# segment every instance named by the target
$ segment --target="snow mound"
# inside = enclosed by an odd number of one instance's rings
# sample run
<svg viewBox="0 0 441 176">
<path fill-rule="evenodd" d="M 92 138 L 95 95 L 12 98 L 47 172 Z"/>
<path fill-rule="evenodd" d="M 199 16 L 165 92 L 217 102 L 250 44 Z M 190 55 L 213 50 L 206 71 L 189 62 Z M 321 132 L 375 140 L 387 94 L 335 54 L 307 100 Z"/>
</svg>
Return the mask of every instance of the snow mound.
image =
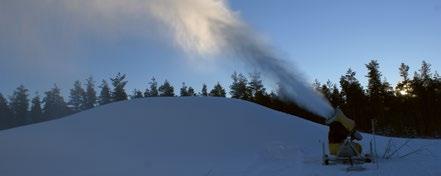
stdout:
<svg viewBox="0 0 441 176">
<path fill-rule="evenodd" d="M 263 176 L 280 175 L 339 175 L 352 174 L 342 170 L 345 166 L 321 166 L 321 146 L 319 141 L 326 141 L 327 127 L 276 111 L 248 102 L 233 99 L 206 97 L 191 97 L 185 98 L 171 97 L 169 98 L 147 98 L 115 103 L 99 107 L 61 119 L 8 130 L 0 131 L 0 175 L 11 176 L 33 175 L 38 176 L 84 176 L 89 175 L 118 176 L 122 175 L 141 176 L 149 175 L 160 176 L 182 176 L 259 175 Z M 380 164 L 380 169 L 369 169 L 358 174 L 370 175 L 441 175 L 440 154 L 441 142 L 434 140 L 415 140 L 409 143 L 409 147 L 425 146 L 430 153 L 419 152 L 404 159 L 387 160 Z M 388 138 L 377 137 L 379 149 L 387 143 Z M 365 147 L 367 142 L 371 137 L 365 135 Z M 394 139 L 395 143 L 406 139 Z"/>
</svg>

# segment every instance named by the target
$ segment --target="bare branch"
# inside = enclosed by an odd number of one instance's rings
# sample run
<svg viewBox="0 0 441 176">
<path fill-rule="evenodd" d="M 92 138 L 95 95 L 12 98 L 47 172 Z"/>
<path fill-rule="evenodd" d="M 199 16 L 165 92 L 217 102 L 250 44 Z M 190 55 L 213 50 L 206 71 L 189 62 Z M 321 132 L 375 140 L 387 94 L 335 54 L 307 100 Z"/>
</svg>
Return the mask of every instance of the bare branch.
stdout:
<svg viewBox="0 0 441 176">
<path fill-rule="evenodd" d="M 409 156 L 413 154 L 415 154 L 421 152 L 425 150 L 429 152 L 431 154 L 433 154 L 432 151 L 430 151 L 427 147 L 431 145 L 429 143 L 428 145 L 424 145 L 419 147 L 419 148 L 413 150 L 405 154 L 400 156 L 399 158 L 404 158 Z M 413 149 L 409 146 L 407 146 L 411 149 Z"/>
<path fill-rule="evenodd" d="M 392 139 L 389 139 L 387 144 L 386 147 L 386 148 L 382 157 L 383 158 L 385 158 L 385 160 L 387 156 L 391 149 L 392 141 Z"/>
<path fill-rule="evenodd" d="M 399 151 L 405 146 L 408 145 L 409 141 L 410 143 L 410 139 L 407 140 L 399 147 L 395 150 L 388 156 L 387 157 L 389 160 L 391 158 Z"/>
</svg>

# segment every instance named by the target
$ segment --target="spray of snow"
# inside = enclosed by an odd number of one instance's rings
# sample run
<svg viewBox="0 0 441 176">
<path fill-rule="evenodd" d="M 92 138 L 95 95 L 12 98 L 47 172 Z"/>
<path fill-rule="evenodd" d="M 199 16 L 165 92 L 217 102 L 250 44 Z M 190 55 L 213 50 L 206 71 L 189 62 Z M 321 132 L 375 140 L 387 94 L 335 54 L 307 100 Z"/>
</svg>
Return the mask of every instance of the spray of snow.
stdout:
<svg viewBox="0 0 441 176">
<path fill-rule="evenodd" d="M 276 53 L 268 43 L 264 41 L 237 16 L 228 6 L 227 2 L 223 0 L 162 0 L 151 4 L 150 11 L 154 17 L 169 27 L 174 31 L 176 43 L 189 53 L 195 53 L 206 56 L 213 56 L 226 53 L 232 55 L 259 70 L 266 76 L 279 83 L 280 91 L 284 97 L 294 101 L 305 108 L 321 116 L 326 117 L 332 116 L 334 110 L 326 100 L 321 95 L 314 91 L 294 69 L 288 68 L 288 64 Z"/>
<path fill-rule="evenodd" d="M 223 55 L 238 58 L 253 69 L 261 72 L 264 76 L 279 84 L 281 92 L 285 97 L 321 116 L 328 117 L 333 113 L 333 109 L 323 97 L 315 92 L 293 68 L 292 64 L 286 63 L 274 49 L 239 18 L 238 14 L 230 9 L 226 0 L 101 0 L 23 0 L 32 8 L 29 12 L 21 9 L 22 2 L 11 1 L 7 7 L 15 11 L 26 12 L 21 23 L 30 25 L 29 32 L 24 31 L 24 35 L 28 44 L 30 39 L 35 38 L 36 46 L 46 46 L 44 50 L 53 51 L 53 44 L 49 45 L 40 42 L 46 36 L 35 36 L 42 31 L 47 31 L 46 18 L 41 17 L 36 19 L 27 17 L 40 16 L 46 14 L 42 12 L 51 11 L 47 14 L 56 14 L 47 17 L 61 16 L 53 19 L 57 25 L 64 25 L 60 33 L 63 42 L 74 41 L 90 31 L 96 31 L 96 35 L 106 39 L 118 39 L 130 34 L 138 37 L 149 36 L 164 36 L 166 42 L 172 38 L 174 43 L 188 53 L 198 55 L 204 58 L 218 58 Z M 66 48 L 62 48 L 60 54 L 65 54 Z M 11 24 L 15 23 L 12 19 Z"/>
</svg>

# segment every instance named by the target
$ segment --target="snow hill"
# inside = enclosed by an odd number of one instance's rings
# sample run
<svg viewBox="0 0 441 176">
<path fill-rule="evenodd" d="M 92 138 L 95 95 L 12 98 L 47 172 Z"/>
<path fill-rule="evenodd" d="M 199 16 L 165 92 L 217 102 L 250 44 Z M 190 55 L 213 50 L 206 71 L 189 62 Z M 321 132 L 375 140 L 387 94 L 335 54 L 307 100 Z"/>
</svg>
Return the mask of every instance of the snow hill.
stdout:
<svg viewBox="0 0 441 176">
<path fill-rule="evenodd" d="M 137 176 L 266 176 L 321 175 L 353 175 L 354 173 L 345 171 L 346 166 L 339 165 L 325 166 L 321 165 L 321 147 L 319 141 L 326 140 L 327 127 L 241 100 L 207 97 L 199 97 L 175 98 L 147 98 L 115 103 L 99 107 L 61 119 L 8 130 L 0 131 L 0 176 L 120 176 L 124 175 Z M 380 160 L 379 169 L 373 164 L 364 164 L 368 169 L 354 175 L 441 175 L 441 140 L 412 140 L 400 153 L 423 147 L 421 151 L 401 159 Z M 378 153 L 381 154 L 389 138 L 377 137 Z M 364 134 L 364 145 L 367 150 L 367 143 L 372 137 Z M 394 138 L 392 142 L 398 144 L 406 140 Z"/>
</svg>

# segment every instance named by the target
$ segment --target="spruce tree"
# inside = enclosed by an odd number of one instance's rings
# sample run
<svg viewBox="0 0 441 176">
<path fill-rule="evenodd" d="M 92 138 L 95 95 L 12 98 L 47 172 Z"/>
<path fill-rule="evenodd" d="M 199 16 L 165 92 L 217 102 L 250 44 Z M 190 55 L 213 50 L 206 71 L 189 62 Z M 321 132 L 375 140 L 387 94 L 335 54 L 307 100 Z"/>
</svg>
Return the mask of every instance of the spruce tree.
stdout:
<svg viewBox="0 0 441 176">
<path fill-rule="evenodd" d="M 375 60 L 373 60 L 368 64 L 366 66 L 368 70 L 368 75 L 366 76 L 368 79 L 368 92 L 367 92 L 371 98 L 379 98 L 381 95 L 381 87 L 382 85 L 381 80 L 381 76 L 382 76 L 379 70 L 379 65 L 377 61 Z"/>
<path fill-rule="evenodd" d="M 321 84 L 318 79 L 315 79 L 312 85 L 312 86 L 314 89 L 315 90 L 318 92 L 321 92 Z"/>
<path fill-rule="evenodd" d="M 334 84 L 331 91 L 330 101 L 332 105 L 334 108 L 342 106 L 344 102 L 343 98 L 339 90 L 335 84 Z"/>
<path fill-rule="evenodd" d="M 210 92 L 209 96 L 218 97 L 225 97 L 226 95 L 225 89 L 221 86 L 219 82 L 218 82 Z"/>
<path fill-rule="evenodd" d="M 134 88 L 133 95 L 132 94 L 131 99 L 134 99 L 143 98 L 143 94 L 142 91 L 135 89 Z"/>
<path fill-rule="evenodd" d="M 431 82 L 432 75 L 431 70 L 431 65 L 425 61 L 422 61 L 422 63 L 421 67 L 419 71 L 420 72 L 419 77 L 420 75 L 420 81 L 421 79 L 424 87 L 428 87 Z"/>
<path fill-rule="evenodd" d="M 416 114 L 412 110 L 413 106 L 411 102 L 413 92 L 411 87 L 412 85 L 412 81 L 409 77 L 409 66 L 404 63 L 401 63 L 399 69 L 399 75 L 401 76 L 402 80 L 398 82 L 395 88 L 395 97 L 397 102 L 393 104 L 394 110 L 395 125 L 400 126 L 396 129 L 397 133 L 410 135 L 411 134 L 415 134 L 416 130 L 414 121 L 417 120 L 413 117 L 408 114 Z M 408 118 L 400 118 L 406 116 Z"/>
<path fill-rule="evenodd" d="M 124 74 L 119 73 L 113 78 L 111 78 L 112 84 L 114 88 L 113 87 L 112 97 L 112 101 L 123 101 L 128 99 L 128 96 L 125 90 L 125 87 L 127 83 L 127 81 L 125 81 L 126 75 Z"/>
<path fill-rule="evenodd" d="M 248 88 L 251 94 L 254 98 L 257 96 L 261 96 L 265 94 L 266 90 L 267 89 L 265 89 L 260 76 L 260 73 L 256 72 L 255 73 L 251 73 L 250 76 L 249 88 Z"/>
<path fill-rule="evenodd" d="M 326 84 L 324 84 L 320 87 L 320 91 L 324 97 L 330 101 L 331 101 L 331 89 L 333 86 L 332 82 L 329 79 Z"/>
<path fill-rule="evenodd" d="M 40 97 L 37 92 L 35 97 L 33 98 L 31 102 L 32 102 L 30 115 L 33 123 L 38 122 L 44 121 L 43 120 L 43 114 L 42 110 Z"/>
<path fill-rule="evenodd" d="M 185 81 L 184 83 L 183 81 L 182 86 L 180 90 L 180 96 L 189 96 L 188 91 L 188 89 L 186 85 L 185 86 Z"/>
<path fill-rule="evenodd" d="M 433 88 L 434 94 L 435 94 L 433 99 L 435 102 L 436 103 L 432 106 L 435 107 L 441 107 L 441 78 L 438 72 L 435 72 L 434 77 L 434 86 L 433 84 L 434 90 Z M 436 129 L 437 134 L 435 135 L 441 136 L 441 118 L 439 118 L 439 114 L 441 114 L 441 108 L 434 108 L 435 111 L 433 112 L 434 114 L 434 119 L 435 123 L 433 124 L 437 124 Z"/>
<path fill-rule="evenodd" d="M 155 78 L 153 77 L 151 80 L 151 82 L 149 82 L 149 86 L 150 85 L 148 89 L 147 88 L 144 94 L 145 97 L 154 97 L 159 96 L 159 94 L 157 86 L 157 82 Z"/>
<path fill-rule="evenodd" d="M 400 71 L 400 75 L 403 79 L 404 81 L 408 81 L 409 79 L 409 72 L 408 74 L 409 70 L 409 66 L 404 63 L 401 63 L 399 70 Z"/>
<path fill-rule="evenodd" d="M 164 84 L 162 85 L 158 88 L 159 94 L 159 96 L 175 96 L 174 91 L 174 87 L 170 85 L 171 84 L 167 81 L 169 80 L 165 80 Z"/>
<path fill-rule="evenodd" d="M 74 87 L 70 90 L 70 94 L 69 99 L 70 97 L 69 103 L 68 103 L 71 108 L 73 112 L 78 112 L 82 110 L 82 107 L 84 107 L 83 103 L 84 103 L 85 92 L 80 81 L 78 80 L 74 82 Z"/>
<path fill-rule="evenodd" d="M 380 119 L 384 117 L 384 87 L 381 80 L 381 76 L 382 76 L 379 70 L 379 65 L 377 61 L 373 60 L 368 64 L 366 66 L 368 70 L 368 75 L 366 76 L 368 79 L 368 88 L 367 92 L 369 99 L 369 106 L 371 110 L 371 114 L 373 118 L 378 118 Z"/>
<path fill-rule="evenodd" d="M 265 103 L 268 101 L 267 98 L 266 89 L 265 89 L 259 73 L 257 72 L 255 72 L 250 74 L 250 81 L 248 84 L 248 89 L 250 92 L 251 97 L 253 101 L 261 104 Z"/>
<path fill-rule="evenodd" d="M 61 90 L 55 85 L 50 91 L 45 92 L 45 96 L 46 95 L 43 99 L 44 105 L 43 110 L 44 118 L 48 120 L 52 119 L 59 118 L 68 114 L 69 114 L 69 109 L 67 106 L 67 104 L 61 94 Z"/>
<path fill-rule="evenodd" d="M 345 102 L 341 108 L 345 113 L 348 117 L 353 119 L 357 122 L 358 128 L 362 130 L 366 130 L 370 129 L 370 117 L 366 113 L 366 109 L 367 105 L 366 103 L 367 99 L 364 93 L 363 88 L 359 82 L 356 78 L 356 72 L 349 68 L 346 74 L 340 78 L 340 84 L 342 89 L 341 93 L 345 101 Z"/>
<path fill-rule="evenodd" d="M 230 87 L 230 95 L 234 98 L 246 100 L 250 100 L 251 98 L 251 93 L 248 87 L 248 81 L 245 76 L 241 75 L 243 74 L 237 74 L 235 71 L 231 77 L 233 80 L 232 86 L 231 84 Z"/>
<path fill-rule="evenodd" d="M 28 89 L 27 89 L 22 85 L 20 85 L 14 92 L 12 96 L 10 101 L 10 105 L 12 112 L 14 116 L 14 123 L 17 125 L 23 125 L 29 123 L 30 123 L 28 111 L 29 107 Z"/>
<path fill-rule="evenodd" d="M 194 88 L 193 89 L 190 85 L 190 87 L 188 87 L 188 92 L 187 90 L 188 96 L 196 96 L 196 94 Z"/>
<path fill-rule="evenodd" d="M 439 108 L 435 106 L 436 104 L 436 87 L 434 87 L 435 80 L 433 78 L 431 71 L 431 65 L 425 61 L 423 61 L 420 70 L 419 68 L 419 73 L 415 73 L 414 79 L 412 81 L 411 87 L 414 98 L 413 108 L 414 108 L 416 113 L 414 122 L 417 130 L 418 134 L 426 136 L 432 136 L 434 129 L 437 129 L 437 125 L 431 122 L 435 121 L 438 115 L 436 109 Z"/>
<path fill-rule="evenodd" d="M 208 96 L 208 94 L 207 85 L 205 84 L 203 84 L 201 91 L 201 95 L 204 96 Z"/>
<path fill-rule="evenodd" d="M 81 108 L 84 110 L 89 109 L 94 108 L 97 102 L 97 98 L 95 88 L 95 82 L 94 82 L 92 77 L 89 77 L 86 81 L 86 91 L 83 98 L 83 104 L 82 102 L 83 107 Z"/>
<path fill-rule="evenodd" d="M 11 111 L 9 105 L 8 107 L 8 102 L 6 98 L 0 93 L 0 129 L 3 129 L 10 128 L 12 124 L 13 115 Z"/>
<path fill-rule="evenodd" d="M 110 88 L 107 82 L 108 81 L 102 80 L 102 84 L 100 86 L 101 89 L 100 94 L 98 98 L 98 101 L 100 105 L 104 105 L 110 103 L 111 103 L 112 100 Z"/>
<path fill-rule="evenodd" d="M 409 95 L 411 92 L 410 88 L 411 84 L 411 82 L 409 78 L 409 66 L 403 63 L 401 63 L 399 70 L 400 75 L 402 78 L 402 80 L 397 84 L 396 89 L 396 94 L 402 96 L 409 96 Z"/>
</svg>

